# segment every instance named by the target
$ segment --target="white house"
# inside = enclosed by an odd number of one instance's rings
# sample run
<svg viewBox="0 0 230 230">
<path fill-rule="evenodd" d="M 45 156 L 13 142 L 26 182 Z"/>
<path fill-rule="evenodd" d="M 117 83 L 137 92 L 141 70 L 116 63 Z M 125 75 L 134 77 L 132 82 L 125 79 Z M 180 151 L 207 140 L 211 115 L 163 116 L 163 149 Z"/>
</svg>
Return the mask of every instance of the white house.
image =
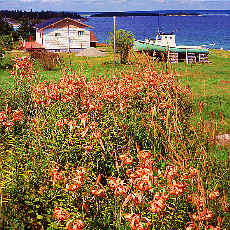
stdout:
<svg viewBox="0 0 230 230">
<path fill-rule="evenodd" d="M 91 47 L 95 47 L 97 40 L 92 30 L 91 32 L 92 27 L 86 24 L 79 20 L 68 18 L 62 19 L 52 19 L 44 22 L 40 24 L 35 25 L 36 31 L 36 43 L 40 44 L 44 48 L 48 51 L 57 52 L 77 52 L 83 49 Z"/>
</svg>

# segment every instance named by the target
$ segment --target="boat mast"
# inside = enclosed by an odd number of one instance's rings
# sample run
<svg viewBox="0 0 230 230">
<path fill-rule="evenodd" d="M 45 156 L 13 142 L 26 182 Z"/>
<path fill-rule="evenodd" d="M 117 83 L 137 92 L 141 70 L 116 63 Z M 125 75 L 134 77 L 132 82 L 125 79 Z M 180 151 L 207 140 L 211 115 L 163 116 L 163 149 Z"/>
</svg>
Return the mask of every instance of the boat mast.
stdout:
<svg viewBox="0 0 230 230">
<path fill-rule="evenodd" d="M 157 42 L 159 38 L 160 34 L 160 18 L 159 20 L 160 15 L 160 11 L 158 11 L 157 22 L 157 28 L 158 26 L 157 30 L 157 34 L 155 40 L 155 42 Z"/>
<path fill-rule="evenodd" d="M 116 16 L 113 16 L 114 26 L 114 39 L 113 43 L 114 49 L 113 62 L 114 66 L 116 62 Z"/>
<path fill-rule="evenodd" d="M 158 11 L 158 35 L 160 32 L 160 11 Z"/>
</svg>

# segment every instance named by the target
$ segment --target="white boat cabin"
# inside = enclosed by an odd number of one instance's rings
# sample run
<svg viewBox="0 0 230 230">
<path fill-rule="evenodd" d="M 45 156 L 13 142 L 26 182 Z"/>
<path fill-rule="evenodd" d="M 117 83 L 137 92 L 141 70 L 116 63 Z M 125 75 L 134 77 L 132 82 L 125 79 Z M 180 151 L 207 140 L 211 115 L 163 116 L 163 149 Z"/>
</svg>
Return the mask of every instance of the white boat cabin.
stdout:
<svg viewBox="0 0 230 230">
<path fill-rule="evenodd" d="M 164 33 L 161 33 L 157 34 L 155 42 L 155 45 L 170 47 L 176 47 L 176 45 L 175 34 L 168 34 Z"/>
<path fill-rule="evenodd" d="M 43 23 L 35 25 L 36 29 L 36 42 L 40 44 L 44 48 L 48 51 L 57 52 L 77 52 L 83 49 L 91 47 L 95 47 L 97 40 L 92 30 L 91 32 L 92 27 L 86 24 L 79 20 L 68 18 L 62 19 L 52 19 Z"/>
</svg>

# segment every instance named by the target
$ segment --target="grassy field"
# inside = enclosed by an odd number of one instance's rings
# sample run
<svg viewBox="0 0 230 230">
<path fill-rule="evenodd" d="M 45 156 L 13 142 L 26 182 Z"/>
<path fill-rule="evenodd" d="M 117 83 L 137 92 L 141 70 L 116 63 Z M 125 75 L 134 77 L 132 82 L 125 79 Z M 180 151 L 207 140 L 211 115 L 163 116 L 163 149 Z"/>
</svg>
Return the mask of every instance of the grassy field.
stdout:
<svg viewBox="0 0 230 230">
<path fill-rule="evenodd" d="M 175 73 L 180 81 L 184 84 L 190 86 L 195 96 L 210 96 L 223 95 L 229 97 L 230 95 L 230 51 L 215 50 L 211 50 L 209 56 L 209 62 L 211 63 L 205 64 L 189 64 L 181 63 L 168 65 L 168 70 Z M 78 72 L 88 76 L 103 74 L 118 74 L 124 71 L 134 68 L 134 65 L 121 65 L 119 64 L 113 65 L 113 57 L 110 52 L 106 57 L 77 57 L 73 54 L 64 54 L 63 59 L 65 64 L 55 70 L 51 71 L 45 71 L 38 66 L 39 71 L 43 75 L 45 79 L 51 79 L 58 78 L 63 71 L 70 69 Z M 8 78 L 8 71 L 4 70 L 0 70 L 0 81 L 1 85 L 7 82 Z M 156 64 L 156 68 L 165 68 L 165 64 L 160 63 Z M 132 57 L 133 62 L 136 62 L 138 58 L 134 54 Z M 29 55 L 26 52 L 23 56 Z M 117 62 L 119 57 L 116 57 Z M 21 52 L 19 56 L 22 56 Z"/>
<path fill-rule="evenodd" d="M 230 72 L 230 52 L 217 50 L 211 50 L 209 57 L 210 64 L 197 64 L 187 65 L 183 63 L 179 63 L 176 67 L 171 67 L 181 74 L 179 77 L 183 83 L 190 85 L 193 91 L 196 96 L 205 96 L 223 95 L 230 96 L 230 80 L 229 76 Z"/>
<path fill-rule="evenodd" d="M 225 125 L 221 128 L 228 132 L 230 123 L 230 117 L 228 112 L 230 107 L 230 101 L 229 103 L 230 93 L 230 52 L 217 50 L 213 50 L 210 52 L 209 59 L 210 63 L 206 64 L 197 64 L 187 65 L 183 63 L 180 63 L 176 66 L 171 67 L 174 72 L 178 75 L 178 79 L 185 85 L 190 85 L 191 88 L 194 95 L 194 103 L 198 104 L 202 101 L 205 107 L 205 112 L 201 115 L 204 120 L 221 123 L 223 125 Z M 196 118 L 199 119 L 199 114 Z"/>
</svg>

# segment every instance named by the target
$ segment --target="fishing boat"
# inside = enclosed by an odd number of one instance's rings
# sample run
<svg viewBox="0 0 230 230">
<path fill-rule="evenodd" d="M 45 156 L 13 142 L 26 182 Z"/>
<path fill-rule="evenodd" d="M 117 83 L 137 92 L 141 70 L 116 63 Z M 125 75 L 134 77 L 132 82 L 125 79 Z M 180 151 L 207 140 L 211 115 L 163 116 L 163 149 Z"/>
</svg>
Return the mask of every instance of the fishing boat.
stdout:
<svg viewBox="0 0 230 230">
<path fill-rule="evenodd" d="M 144 41 L 138 40 L 136 40 L 134 44 L 134 50 L 138 52 L 147 52 L 154 55 L 156 57 L 161 60 L 166 60 L 171 63 L 176 63 L 179 61 L 186 61 L 184 62 L 189 63 L 202 62 L 200 63 L 208 62 L 208 57 L 209 51 L 206 47 L 198 46 L 176 45 L 176 41 L 175 34 L 173 33 L 162 33 L 158 32 L 155 40 L 151 39 L 145 39 Z"/>
</svg>

